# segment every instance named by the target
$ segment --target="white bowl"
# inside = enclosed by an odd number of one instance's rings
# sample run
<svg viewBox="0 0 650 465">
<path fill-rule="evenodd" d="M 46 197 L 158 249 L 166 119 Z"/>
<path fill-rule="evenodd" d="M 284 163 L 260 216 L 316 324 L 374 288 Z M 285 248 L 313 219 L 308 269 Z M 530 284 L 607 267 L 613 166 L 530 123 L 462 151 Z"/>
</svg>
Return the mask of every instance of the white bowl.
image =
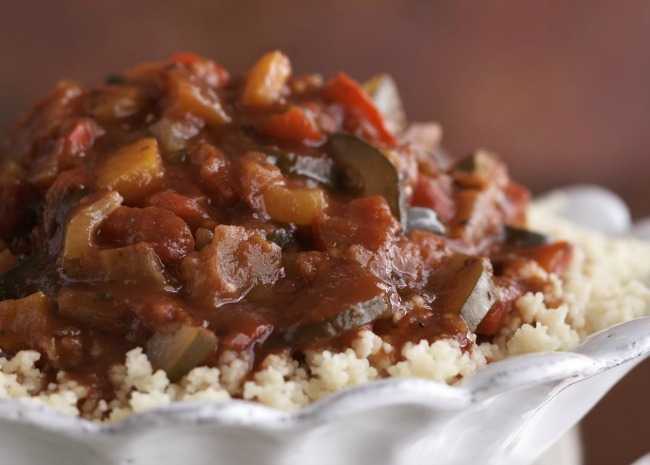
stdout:
<svg viewBox="0 0 650 465">
<path fill-rule="evenodd" d="M 642 318 L 612 328 L 592 336 L 573 352 L 534 354 L 514 357 L 489 365 L 456 387 L 419 379 L 392 379 L 373 382 L 326 398 L 294 414 L 283 413 L 261 405 L 238 400 L 221 403 L 181 403 L 130 417 L 119 424 L 102 425 L 58 414 L 46 408 L 13 401 L 0 401 L 0 463 L 10 465 L 160 465 L 175 464 L 208 465 L 227 464 L 322 465 L 445 464 L 519 465 L 530 464 L 582 418 L 614 384 L 632 368 L 650 354 L 650 318 Z M 573 190 L 564 206 L 579 205 L 582 216 L 586 210 L 613 221 L 602 227 L 619 233 L 629 215 L 622 203 L 603 201 L 602 189 L 593 196 Z"/>
</svg>

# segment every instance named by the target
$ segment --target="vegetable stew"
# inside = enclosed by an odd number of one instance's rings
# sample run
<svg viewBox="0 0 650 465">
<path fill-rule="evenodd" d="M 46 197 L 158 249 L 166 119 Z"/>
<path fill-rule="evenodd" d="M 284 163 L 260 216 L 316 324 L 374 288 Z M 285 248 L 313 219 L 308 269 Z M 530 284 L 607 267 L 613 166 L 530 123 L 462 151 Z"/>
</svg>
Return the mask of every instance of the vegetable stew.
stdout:
<svg viewBox="0 0 650 465">
<path fill-rule="evenodd" d="M 382 74 L 363 85 L 342 72 L 327 80 L 316 74 L 294 75 L 288 57 L 277 50 L 262 56 L 243 77 L 232 77 L 220 64 L 190 53 L 179 53 L 163 61 L 139 65 L 90 90 L 72 82 L 62 82 L 15 126 L 0 162 L 0 346 L 7 354 L 29 348 L 42 352 L 42 369 L 53 374 L 62 369 L 110 398 L 109 368 L 134 347 L 144 347 L 154 365 L 176 380 L 198 365 L 213 366 L 225 351 L 246 352 L 259 364 L 268 353 L 343 346 L 361 329 L 370 328 L 394 345 L 449 336 L 467 344 L 473 332 L 486 339 L 498 332 L 518 295 L 536 286 L 520 276 L 522 267 L 533 261 L 550 272 L 562 272 L 571 257 L 571 247 L 526 229 L 527 190 L 510 179 L 504 163 L 484 151 L 442 164 L 438 147 L 414 143 L 394 81 Z"/>
</svg>

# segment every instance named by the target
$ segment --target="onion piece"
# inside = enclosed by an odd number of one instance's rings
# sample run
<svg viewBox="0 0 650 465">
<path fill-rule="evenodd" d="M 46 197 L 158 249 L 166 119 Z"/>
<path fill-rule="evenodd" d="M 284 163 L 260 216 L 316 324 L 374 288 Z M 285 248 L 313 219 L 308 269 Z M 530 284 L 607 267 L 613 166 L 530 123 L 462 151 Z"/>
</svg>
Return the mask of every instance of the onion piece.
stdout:
<svg viewBox="0 0 650 465">
<path fill-rule="evenodd" d="M 94 240 L 97 229 L 108 216 L 120 207 L 122 199 L 119 193 L 112 191 L 104 194 L 93 202 L 80 208 L 68 222 L 64 244 L 62 261 L 63 271 L 67 277 L 81 281 L 107 281 L 126 282 L 137 281 L 150 284 L 161 288 L 166 285 L 163 266 L 159 258 L 150 244 L 143 242 L 119 248 L 109 249 L 101 249 L 95 245 Z"/>
<path fill-rule="evenodd" d="M 387 74 L 380 74 L 375 76 L 363 84 L 363 88 L 369 95 L 384 118 L 388 130 L 394 134 L 398 134 L 404 131 L 406 127 L 406 116 L 398 88 L 393 78 Z"/>
<path fill-rule="evenodd" d="M 445 226 L 440 221 L 435 211 L 429 208 L 421 207 L 410 207 L 407 212 L 407 232 L 416 229 L 429 231 L 440 235 L 445 234 L 446 230 Z"/>
<path fill-rule="evenodd" d="M 174 381 L 179 379 L 191 370 L 205 361 L 208 356 L 216 350 L 218 340 L 214 333 L 203 327 L 184 325 L 175 331 L 170 333 L 156 332 L 147 343 L 146 352 L 154 367 L 165 371 L 170 380 Z"/>
<path fill-rule="evenodd" d="M 63 251 L 63 272 L 70 277 L 83 277 L 85 270 L 96 266 L 96 248 L 94 244 L 94 237 L 96 230 L 101 223 L 122 204 L 123 198 L 118 192 L 112 191 L 104 194 L 93 202 L 80 208 L 72 217 L 67 224 Z"/>
</svg>

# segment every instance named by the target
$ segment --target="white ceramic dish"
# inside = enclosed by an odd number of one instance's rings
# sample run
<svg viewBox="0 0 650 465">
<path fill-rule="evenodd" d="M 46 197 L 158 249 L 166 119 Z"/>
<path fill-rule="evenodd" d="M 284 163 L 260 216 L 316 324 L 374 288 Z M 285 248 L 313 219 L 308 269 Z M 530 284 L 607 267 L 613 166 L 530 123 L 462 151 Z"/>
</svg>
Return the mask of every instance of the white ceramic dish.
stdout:
<svg viewBox="0 0 650 465">
<path fill-rule="evenodd" d="M 133 416 L 119 424 L 101 425 L 57 414 L 43 407 L 30 406 L 14 401 L 0 401 L 0 465 L 172 465 L 263 464 L 286 465 L 299 463 L 307 465 L 470 464 L 526 465 L 531 463 L 583 417 L 606 392 L 632 368 L 650 354 L 650 318 L 642 318 L 607 330 L 591 337 L 574 352 L 538 354 L 515 357 L 487 366 L 461 384 L 453 387 L 425 380 L 384 380 L 349 390 L 322 400 L 294 414 L 287 414 L 256 404 L 240 401 L 211 404 L 181 404 Z M 623 233 L 629 226 L 629 213 L 617 197 L 598 188 L 568 190 L 566 215 L 579 208 L 582 221 L 614 234 Z"/>
</svg>

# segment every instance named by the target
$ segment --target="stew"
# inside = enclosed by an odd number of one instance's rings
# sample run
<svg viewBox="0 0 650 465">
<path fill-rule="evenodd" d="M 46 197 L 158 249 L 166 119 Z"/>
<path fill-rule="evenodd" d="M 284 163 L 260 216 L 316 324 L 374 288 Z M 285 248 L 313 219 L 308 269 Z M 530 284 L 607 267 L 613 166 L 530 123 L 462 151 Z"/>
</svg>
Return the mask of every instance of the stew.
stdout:
<svg viewBox="0 0 650 465">
<path fill-rule="evenodd" d="M 460 160 L 442 164 L 439 149 L 412 143 L 394 82 L 383 74 L 363 86 L 342 72 L 329 80 L 314 74 L 294 75 L 288 57 L 277 51 L 264 55 L 243 78 L 233 77 L 216 62 L 188 53 L 175 54 L 168 60 L 140 65 L 91 90 L 63 81 L 14 128 L 0 164 L 0 347 L 7 353 L 30 348 L 41 352 L 43 369 L 53 374 L 62 368 L 97 389 L 109 390 L 108 367 L 123 360 L 126 351 L 141 345 L 155 365 L 176 380 L 198 365 L 214 365 L 225 351 L 247 352 L 258 364 L 268 353 L 286 349 L 298 354 L 314 347 L 339 347 L 362 328 L 371 328 L 394 345 L 449 336 L 467 342 L 473 331 L 486 339 L 497 333 L 520 293 L 534 285 L 517 275 L 518 266 L 533 261 L 551 272 L 560 273 L 570 260 L 571 247 L 526 230 L 525 217 L 529 193 L 510 179 L 502 161 L 482 151 Z"/>
</svg>

